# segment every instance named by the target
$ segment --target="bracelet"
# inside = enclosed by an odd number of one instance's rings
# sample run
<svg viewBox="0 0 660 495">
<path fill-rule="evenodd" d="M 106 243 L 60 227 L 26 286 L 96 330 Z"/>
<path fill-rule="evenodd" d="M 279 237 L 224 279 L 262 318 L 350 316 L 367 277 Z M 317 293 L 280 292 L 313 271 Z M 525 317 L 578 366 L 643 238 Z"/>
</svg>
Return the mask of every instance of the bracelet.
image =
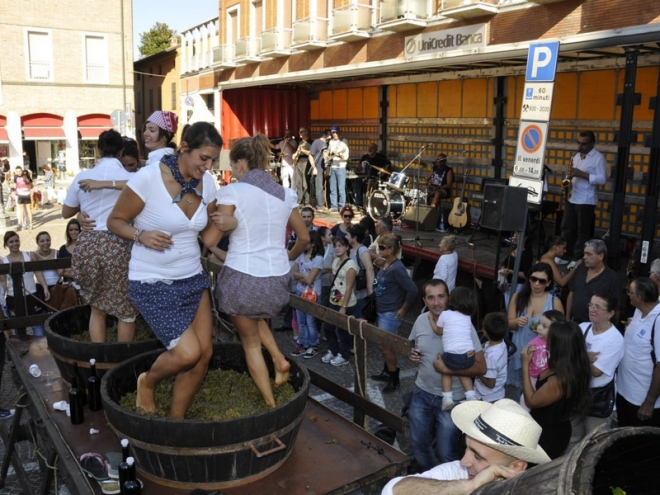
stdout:
<svg viewBox="0 0 660 495">
<path fill-rule="evenodd" d="M 140 245 L 140 235 L 145 231 L 141 229 L 136 229 L 135 233 L 134 234 L 133 241 L 138 245 Z"/>
<path fill-rule="evenodd" d="M 112 189 L 116 189 L 116 180 L 112 180 Z"/>
</svg>

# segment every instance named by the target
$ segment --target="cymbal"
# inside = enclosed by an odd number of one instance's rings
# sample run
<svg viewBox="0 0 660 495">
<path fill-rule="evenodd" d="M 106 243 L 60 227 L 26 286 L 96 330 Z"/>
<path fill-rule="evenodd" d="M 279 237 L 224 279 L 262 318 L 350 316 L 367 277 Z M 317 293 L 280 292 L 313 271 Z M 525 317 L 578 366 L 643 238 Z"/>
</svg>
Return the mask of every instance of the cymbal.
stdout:
<svg viewBox="0 0 660 495">
<path fill-rule="evenodd" d="M 374 165 L 371 165 L 370 168 L 375 170 L 381 173 L 388 174 L 386 175 L 391 175 L 391 172 L 387 171 L 387 170 Z"/>
</svg>

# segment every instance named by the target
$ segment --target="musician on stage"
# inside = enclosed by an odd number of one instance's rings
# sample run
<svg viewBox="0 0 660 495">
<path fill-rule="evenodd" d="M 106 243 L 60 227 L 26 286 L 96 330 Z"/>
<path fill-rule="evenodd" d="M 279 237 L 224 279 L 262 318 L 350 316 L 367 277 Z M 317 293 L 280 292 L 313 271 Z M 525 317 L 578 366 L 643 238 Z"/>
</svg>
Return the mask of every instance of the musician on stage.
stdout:
<svg viewBox="0 0 660 495">
<path fill-rule="evenodd" d="M 309 156 L 310 164 L 316 168 L 316 174 L 313 174 L 314 190 L 313 196 L 316 203 L 315 207 L 317 211 L 324 210 L 325 208 L 326 201 L 324 185 L 324 177 L 325 163 L 323 157 L 324 152 L 327 148 L 327 144 L 331 137 L 330 129 L 327 129 L 322 132 L 321 136 L 312 143 Z"/>
<path fill-rule="evenodd" d="M 284 138 L 276 145 L 270 143 L 270 147 L 279 151 L 280 165 L 280 178 L 283 187 L 295 189 L 295 181 L 293 159 L 293 155 L 297 148 L 296 142 L 289 128 L 285 128 Z"/>
<path fill-rule="evenodd" d="M 447 165 L 447 156 L 443 153 L 439 153 L 435 162 L 433 162 L 433 168 L 430 176 L 429 177 L 429 195 L 432 197 L 430 206 L 434 208 L 438 206 L 440 199 L 450 198 L 454 179 L 454 173 L 452 168 Z"/>
<path fill-rule="evenodd" d="M 371 194 L 372 190 L 371 183 L 376 184 L 381 178 L 382 172 L 372 167 L 372 165 L 391 173 L 392 163 L 383 153 L 379 152 L 376 143 L 370 143 L 368 147 L 368 152 L 361 157 L 358 172 L 362 171 L 367 174 L 367 182 L 368 186 L 367 195 Z M 363 189 L 363 179 L 358 179 L 355 186 L 356 204 L 362 207 Z"/>
<path fill-rule="evenodd" d="M 309 163 L 309 157 L 312 143 L 309 137 L 309 133 L 307 128 L 301 127 L 299 131 L 300 142 L 293 158 L 295 178 L 294 182 L 295 184 L 299 205 L 305 205 L 310 204 L 310 177 L 313 171 L 317 171 L 308 167 Z"/>
<path fill-rule="evenodd" d="M 328 144 L 328 148 L 323 156 L 327 167 L 331 168 L 329 180 L 330 192 L 330 211 L 338 211 L 344 207 L 346 202 L 346 167 L 349 156 L 349 149 L 346 141 L 340 138 L 340 128 L 337 126 L 332 126 L 331 131 L 331 139 Z"/>
</svg>

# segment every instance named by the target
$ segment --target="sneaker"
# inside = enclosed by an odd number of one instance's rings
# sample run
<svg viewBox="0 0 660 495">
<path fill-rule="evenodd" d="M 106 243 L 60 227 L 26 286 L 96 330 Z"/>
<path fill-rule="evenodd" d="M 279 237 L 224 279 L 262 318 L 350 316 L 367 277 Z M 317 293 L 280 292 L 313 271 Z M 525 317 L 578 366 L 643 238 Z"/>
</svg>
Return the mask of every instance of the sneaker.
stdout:
<svg viewBox="0 0 660 495">
<path fill-rule="evenodd" d="M 475 395 L 471 395 L 467 396 L 466 394 L 466 401 L 477 401 L 479 400 L 477 396 Z"/>
<path fill-rule="evenodd" d="M 12 417 L 15 413 L 15 409 L 0 409 L 0 419 L 4 419 Z"/>
<path fill-rule="evenodd" d="M 306 351 L 304 347 L 302 345 L 298 345 L 295 350 L 291 352 L 291 356 L 298 357 L 304 355 Z"/>
<path fill-rule="evenodd" d="M 344 359 L 340 352 L 338 353 L 336 357 L 333 358 L 330 362 L 331 365 L 337 367 L 349 364 L 348 360 Z"/>
<path fill-rule="evenodd" d="M 455 405 L 455 404 L 452 398 L 448 397 L 443 397 L 441 407 L 442 411 L 450 411 Z"/>
<path fill-rule="evenodd" d="M 333 353 L 332 352 L 328 350 L 326 354 L 321 358 L 321 362 L 327 364 L 331 362 L 334 358 L 335 357 Z"/>
<path fill-rule="evenodd" d="M 304 359 L 310 359 L 314 357 L 318 352 L 317 348 L 312 346 L 310 346 L 303 355 Z"/>
</svg>

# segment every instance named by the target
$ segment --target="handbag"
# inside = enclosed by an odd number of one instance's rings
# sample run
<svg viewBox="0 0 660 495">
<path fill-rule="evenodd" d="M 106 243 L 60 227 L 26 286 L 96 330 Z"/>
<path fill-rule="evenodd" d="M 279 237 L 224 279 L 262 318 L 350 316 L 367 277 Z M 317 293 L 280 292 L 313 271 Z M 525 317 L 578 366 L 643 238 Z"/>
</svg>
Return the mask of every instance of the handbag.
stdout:
<svg viewBox="0 0 660 495">
<path fill-rule="evenodd" d="M 356 276 L 355 285 L 355 290 L 363 290 L 367 288 L 367 279 L 366 270 L 362 263 L 360 259 L 360 248 L 358 248 L 357 255 L 358 266 L 359 270 Z"/>
<path fill-rule="evenodd" d="M 79 295 L 75 287 L 69 283 L 57 283 L 50 291 L 50 298 L 47 303 L 51 307 L 58 311 L 71 307 L 80 305 L 81 303 Z"/>
<path fill-rule="evenodd" d="M 615 401 L 615 381 L 613 378 L 608 384 L 601 387 L 592 388 L 592 400 L 588 415 L 599 418 L 607 418 L 612 414 Z"/>
<path fill-rule="evenodd" d="M 317 302 L 318 296 L 317 292 L 310 286 L 307 286 L 305 290 L 302 292 L 301 297 L 302 298 L 311 302 Z"/>
<path fill-rule="evenodd" d="M 365 319 L 370 323 L 376 323 L 378 315 L 377 312 L 377 298 L 375 292 L 372 292 L 365 300 L 364 304 L 362 308 L 361 317 Z"/>
</svg>

